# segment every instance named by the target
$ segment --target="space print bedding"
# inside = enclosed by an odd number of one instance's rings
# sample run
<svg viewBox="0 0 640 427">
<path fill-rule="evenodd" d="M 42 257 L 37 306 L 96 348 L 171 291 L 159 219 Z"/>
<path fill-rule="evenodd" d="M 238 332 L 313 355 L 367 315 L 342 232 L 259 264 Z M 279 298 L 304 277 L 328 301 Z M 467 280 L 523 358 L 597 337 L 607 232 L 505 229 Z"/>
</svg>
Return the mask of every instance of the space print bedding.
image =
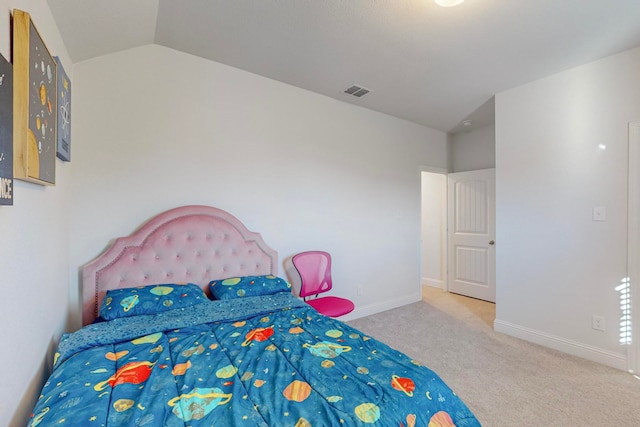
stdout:
<svg viewBox="0 0 640 427">
<path fill-rule="evenodd" d="M 278 294 L 199 303 L 190 307 L 111 320 L 88 326 L 63 338 L 56 354 L 55 370 L 46 384 L 34 412 L 30 426 L 362 426 L 480 426 L 471 412 L 438 376 L 424 366 L 340 321 L 325 317 L 286 291 Z"/>
<path fill-rule="evenodd" d="M 28 426 L 354 426 L 433 427 L 481 425 L 467 407 L 436 374 L 418 362 L 338 320 L 326 317 L 292 294 L 290 283 L 277 275 L 277 253 L 266 245 L 259 234 L 250 231 L 237 219 L 221 209 L 204 206 L 182 206 L 157 215 L 130 236 L 118 238 L 108 250 L 83 267 L 83 325 L 78 331 L 63 335 L 55 355 L 53 372 L 45 383 Z"/>
</svg>

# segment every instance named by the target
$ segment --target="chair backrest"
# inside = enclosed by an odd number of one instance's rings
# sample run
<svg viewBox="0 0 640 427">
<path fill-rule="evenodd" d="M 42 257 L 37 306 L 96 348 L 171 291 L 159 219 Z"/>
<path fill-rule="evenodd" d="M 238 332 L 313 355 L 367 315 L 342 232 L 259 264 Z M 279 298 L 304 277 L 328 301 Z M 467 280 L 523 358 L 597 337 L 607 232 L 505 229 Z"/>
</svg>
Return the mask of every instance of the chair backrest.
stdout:
<svg viewBox="0 0 640 427">
<path fill-rule="evenodd" d="M 301 276 L 301 282 L 300 297 L 306 297 L 328 291 L 332 288 L 331 267 L 331 257 L 329 253 L 322 251 L 308 251 L 294 255 L 292 259 L 292 263 Z"/>
</svg>

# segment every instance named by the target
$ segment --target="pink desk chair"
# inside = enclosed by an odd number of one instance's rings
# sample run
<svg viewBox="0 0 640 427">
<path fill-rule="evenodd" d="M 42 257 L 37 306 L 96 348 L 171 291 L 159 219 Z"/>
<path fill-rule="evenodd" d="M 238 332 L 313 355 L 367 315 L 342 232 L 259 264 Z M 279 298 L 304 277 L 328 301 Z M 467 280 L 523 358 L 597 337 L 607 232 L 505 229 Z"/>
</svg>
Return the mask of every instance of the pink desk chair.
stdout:
<svg viewBox="0 0 640 427">
<path fill-rule="evenodd" d="M 300 291 L 300 296 L 310 305 L 322 314 L 331 317 L 338 317 L 353 311 L 355 307 L 352 301 L 347 299 L 333 296 L 317 297 L 321 293 L 326 292 L 332 289 L 331 266 L 331 257 L 329 253 L 322 251 L 307 251 L 295 255 L 292 259 L 292 263 L 300 275 L 302 284 Z M 315 296 L 315 298 L 307 299 L 311 296 Z"/>
</svg>

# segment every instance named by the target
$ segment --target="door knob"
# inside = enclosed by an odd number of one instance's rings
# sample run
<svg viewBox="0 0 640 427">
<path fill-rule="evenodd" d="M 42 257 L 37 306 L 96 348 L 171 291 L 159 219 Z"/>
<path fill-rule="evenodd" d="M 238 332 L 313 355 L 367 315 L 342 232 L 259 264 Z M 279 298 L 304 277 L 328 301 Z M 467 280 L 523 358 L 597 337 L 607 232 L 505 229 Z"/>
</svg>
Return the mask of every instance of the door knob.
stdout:
<svg viewBox="0 0 640 427">
<path fill-rule="evenodd" d="M 493 240 L 492 239 L 489 243 L 489 245 L 495 245 L 495 241 Z"/>
</svg>

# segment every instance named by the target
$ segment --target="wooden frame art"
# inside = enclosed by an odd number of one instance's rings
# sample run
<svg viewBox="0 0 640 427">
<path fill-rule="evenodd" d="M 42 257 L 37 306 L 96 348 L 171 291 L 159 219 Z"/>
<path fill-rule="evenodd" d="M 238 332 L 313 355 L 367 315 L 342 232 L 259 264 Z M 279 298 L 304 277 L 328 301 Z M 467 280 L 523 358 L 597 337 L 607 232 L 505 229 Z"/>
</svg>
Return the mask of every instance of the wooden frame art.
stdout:
<svg viewBox="0 0 640 427">
<path fill-rule="evenodd" d="M 58 83 L 58 91 L 57 95 L 58 99 L 58 108 L 56 134 L 57 134 L 56 154 L 59 159 L 69 162 L 71 158 L 70 148 L 71 142 L 71 83 L 58 56 L 55 57 L 57 65 Z"/>
<path fill-rule="evenodd" d="M 47 48 L 32 21 L 29 14 L 24 11 L 13 9 L 13 68 L 14 93 L 13 110 L 14 178 L 36 183 L 42 185 L 55 185 L 56 134 L 57 106 L 57 64 Z"/>
<path fill-rule="evenodd" d="M 0 205 L 13 205 L 13 131 L 13 116 L 12 112 L 13 104 L 13 71 L 12 66 L 0 53 Z"/>
</svg>

